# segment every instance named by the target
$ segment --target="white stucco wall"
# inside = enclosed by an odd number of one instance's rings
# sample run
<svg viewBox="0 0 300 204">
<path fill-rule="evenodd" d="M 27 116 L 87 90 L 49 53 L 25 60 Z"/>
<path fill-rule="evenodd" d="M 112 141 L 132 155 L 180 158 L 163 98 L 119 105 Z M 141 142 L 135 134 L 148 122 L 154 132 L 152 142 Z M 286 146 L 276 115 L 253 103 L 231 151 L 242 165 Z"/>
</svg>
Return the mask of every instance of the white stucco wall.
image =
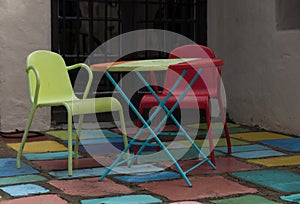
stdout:
<svg viewBox="0 0 300 204">
<path fill-rule="evenodd" d="M 15 129 L 24 130 L 26 122 L 30 112 L 31 104 L 29 100 L 27 83 L 26 68 L 26 58 L 29 53 L 37 49 L 51 49 L 51 29 L 50 0 L 0 0 L 0 63 L 0 131 L 14 131 Z M 32 129 L 44 130 L 50 127 L 50 108 L 42 108 L 37 111 L 33 122 Z"/>
<path fill-rule="evenodd" d="M 229 115 L 235 122 L 253 126 L 257 125 L 268 130 L 285 133 L 300 135 L 300 93 L 299 89 L 300 85 L 300 30 L 277 30 L 276 25 L 276 0 L 208 0 L 208 45 L 213 48 L 218 56 L 225 59 L 225 65 L 223 69 L 223 81 L 225 86 L 227 97 Z"/>
</svg>

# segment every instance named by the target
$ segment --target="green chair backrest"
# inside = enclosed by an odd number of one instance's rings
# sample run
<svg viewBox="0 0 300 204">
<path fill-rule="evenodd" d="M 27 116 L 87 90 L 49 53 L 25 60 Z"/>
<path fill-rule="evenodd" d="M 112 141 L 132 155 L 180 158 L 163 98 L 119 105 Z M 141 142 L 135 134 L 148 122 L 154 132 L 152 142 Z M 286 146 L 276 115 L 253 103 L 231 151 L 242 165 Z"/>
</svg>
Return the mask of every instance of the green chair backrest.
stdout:
<svg viewBox="0 0 300 204">
<path fill-rule="evenodd" d="M 38 104 L 53 104 L 58 103 L 62 101 L 69 101 L 73 99 L 76 99 L 68 73 L 65 62 L 60 55 L 50 51 L 39 50 L 31 53 L 27 58 L 27 68 L 32 67 L 36 70 L 36 73 L 31 69 L 28 70 L 29 85 L 31 101 Z M 36 102 L 34 100 L 36 92 L 36 86 L 38 82 L 40 85 Z"/>
</svg>

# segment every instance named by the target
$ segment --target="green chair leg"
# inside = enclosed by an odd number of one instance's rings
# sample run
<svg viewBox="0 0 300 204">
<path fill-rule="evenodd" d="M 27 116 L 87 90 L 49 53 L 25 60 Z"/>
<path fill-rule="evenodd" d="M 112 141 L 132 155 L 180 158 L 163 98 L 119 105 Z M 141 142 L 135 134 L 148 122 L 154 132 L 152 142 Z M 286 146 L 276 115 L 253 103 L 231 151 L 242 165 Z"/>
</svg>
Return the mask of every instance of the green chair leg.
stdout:
<svg viewBox="0 0 300 204">
<path fill-rule="evenodd" d="M 79 118 L 77 131 L 75 132 L 77 132 L 76 137 L 76 141 L 74 149 L 74 155 L 75 153 L 74 158 L 77 159 L 78 159 L 79 141 L 79 138 L 81 133 L 82 127 L 84 116 L 85 115 L 80 115 Z"/>
<path fill-rule="evenodd" d="M 77 132 L 76 138 L 75 142 L 76 141 L 74 148 L 74 159 L 78 159 L 78 157 L 79 153 L 78 155 L 79 147 L 79 136 Z"/>
<path fill-rule="evenodd" d="M 72 135 L 72 114 L 70 110 L 68 110 L 68 175 L 71 176 L 72 176 L 72 140 L 73 142 Z"/>
<path fill-rule="evenodd" d="M 128 145 L 128 141 L 127 136 L 125 123 L 124 116 L 122 109 L 119 112 L 119 116 L 121 125 L 121 129 L 123 137 L 124 147 L 125 149 Z M 128 157 L 129 159 L 130 155 L 129 149 L 126 153 L 127 159 Z"/>
<path fill-rule="evenodd" d="M 29 118 L 27 122 L 25 130 L 22 138 L 22 142 L 21 143 L 18 151 L 16 164 L 17 168 L 20 168 L 21 166 L 21 158 L 24 147 L 28 134 L 30 127 L 31 126 L 34 115 L 35 112 L 37 108 L 36 106 L 32 106 Z"/>
</svg>

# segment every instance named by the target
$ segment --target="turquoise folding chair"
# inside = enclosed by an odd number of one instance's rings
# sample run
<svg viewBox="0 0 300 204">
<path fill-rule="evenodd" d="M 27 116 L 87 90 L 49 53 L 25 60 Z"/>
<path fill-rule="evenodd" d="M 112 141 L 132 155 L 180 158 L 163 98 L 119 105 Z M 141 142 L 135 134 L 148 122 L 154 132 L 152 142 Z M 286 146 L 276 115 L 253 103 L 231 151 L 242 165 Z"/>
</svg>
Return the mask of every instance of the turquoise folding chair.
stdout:
<svg viewBox="0 0 300 204">
<path fill-rule="evenodd" d="M 72 176 L 72 115 L 79 115 L 79 122 L 74 151 L 75 152 L 74 156 L 77 160 L 78 156 L 79 136 L 83 120 L 83 114 L 88 114 L 108 112 L 118 111 L 119 113 L 121 128 L 123 136 L 124 146 L 126 147 L 128 143 L 122 106 L 118 100 L 112 97 L 92 98 L 87 98 L 93 77 L 92 71 L 90 69 L 86 64 L 81 63 L 70 66 L 67 67 L 63 59 L 60 55 L 49 51 L 39 50 L 30 54 L 27 58 L 27 73 L 28 77 L 30 98 L 32 103 L 32 106 L 30 114 L 19 149 L 17 157 L 17 168 L 20 168 L 20 163 L 21 157 L 28 133 L 30 127 L 36 110 L 39 107 L 52 106 L 64 106 L 67 110 L 68 114 L 68 175 Z M 78 68 L 84 68 L 88 74 L 88 81 L 82 99 L 79 99 L 74 93 L 68 73 L 69 70 L 77 69 Z"/>
</svg>

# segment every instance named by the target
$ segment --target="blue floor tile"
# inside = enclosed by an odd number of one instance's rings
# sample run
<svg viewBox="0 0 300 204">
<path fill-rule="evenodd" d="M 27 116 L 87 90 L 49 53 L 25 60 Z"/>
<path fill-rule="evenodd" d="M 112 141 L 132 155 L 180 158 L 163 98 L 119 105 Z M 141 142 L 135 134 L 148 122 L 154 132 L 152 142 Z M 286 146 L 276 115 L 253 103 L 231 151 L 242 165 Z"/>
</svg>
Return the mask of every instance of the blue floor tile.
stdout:
<svg viewBox="0 0 300 204">
<path fill-rule="evenodd" d="M 100 176 L 104 173 L 105 169 L 101 167 L 99 168 L 81 169 L 74 169 L 73 172 L 72 176 L 68 176 L 68 171 L 52 171 L 48 173 L 58 179 L 69 179 L 85 177 Z M 117 173 L 113 171 L 109 174 L 115 174 Z"/>
<path fill-rule="evenodd" d="M 49 174 L 59 179 L 70 179 L 84 177 L 100 176 L 105 172 L 106 168 L 102 167 L 98 168 L 82 169 L 75 169 L 74 168 L 72 177 L 68 176 L 68 171 L 53 171 L 49 172 Z M 113 169 L 110 173 L 110 175 L 115 174 L 128 174 L 145 173 L 156 172 L 164 170 L 163 168 L 154 166 L 155 165 L 147 164 L 142 164 L 138 165 L 134 165 L 129 168 L 126 166 L 120 166 L 113 168 Z"/>
<path fill-rule="evenodd" d="M 113 178 L 126 182 L 136 182 L 136 183 L 154 181 L 162 180 L 175 179 L 180 178 L 180 174 L 173 172 L 155 172 L 157 173 L 143 174 L 134 175 L 126 176 L 116 176 Z"/>
<path fill-rule="evenodd" d="M 0 188 L 3 191 L 14 197 L 21 196 L 33 195 L 35 194 L 48 193 L 49 191 L 49 190 L 37 185 L 33 184 L 23 184 L 21 185 L 9 186 Z"/>
<path fill-rule="evenodd" d="M 97 203 L 106 204 L 130 204 L 143 204 L 156 203 L 160 203 L 163 201 L 150 195 L 145 195 L 141 194 L 139 195 L 129 195 L 125 196 L 109 197 L 105 198 L 93 199 L 82 200 L 81 203 L 84 204 L 93 204 Z"/>
<path fill-rule="evenodd" d="M 0 161 L 0 177 L 16 176 L 20 175 L 33 174 L 38 174 L 39 172 L 30 166 L 26 164 L 23 162 L 21 162 L 21 168 L 16 168 L 16 159 L 12 158 L 1 158 Z M 9 172 L 8 170 L 9 168 Z"/>
<path fill-rule="evenodd" d="M 242 152 L 232 153 L 232 157 L 233 156 L 241 158 L 248 159 L 260 158 L 267 157 L 280 156 L 287 155 L 283 153 L 278 151 L 272 150 L 259 150 L 261 151 L 256 151 Z"/>
<path fill-rule="evenodd" d="M 120 143 L 108 143 L 94 144 L 90 144 L 80 145 L 79 148 L 80 151 L 84 151 L 89 153 L 91 155 L 95 155 L 95 154 L 99 155 L 108 154 L 113 154 L 120 153 L 124 148 L 124 143 L 122 142 Z M 152 147 L 148 146 L 142 151 L 155 151 L 156 149 L 156 147 Z M 131 146 L 130 151 L 133 152 L 134 146 Z"/>
<path fill-rule="evenodd" d="M 256 144 L 254 145 L 246 145 L 236 146 L 232 146 L 232 151 L 233 153 L 242 152 L 256 151 L 263 150 L 269 150 L 271 149 L 262 145 L 258 145 Z M 227 153 L 227 147 L 216 147 L 215 150 Z"/>
<path fill-rule="evenodd" d="M 172 161 L 168 154 L 166 152 L 162 151 L 158 152 L 154 151 L 146 151 L 137 157 L 138 163 L 155 163 L 165 161 Z M 179 149 L 170 149 L 169 151 L 176 160 L 180 160 L 197 159 L 199 158 L 199 153 L 193 148 L 181 148 Z M 224 155 L 220 152 L 215 151 L 215 156 L 219 156 Z M 207 152 L 208 151 L 203 151 L 206 148 L 202 148 L 202 150 L 203 152 Z"/>
<path fill-rule="evenodd" d="M 300 138 L 287 138 L 289 139 L 285 139 L 269 140 L 262 140 L 258 142 L 260 142 L 267 145 L 274 147 L 291 152 L 300 152 Z"/>
<path fill-rule="evenodd" d="M 233 173 L 231 174 L 239 178 L 264 186 L 277 190 L 290 193 L 295 192 L 300 192 L 300 174 L 297 174 L 293 172 L 285 170 L 254 170 L 256 171 L 238 172 Z"/>
<path fill-rule="evenodd" d="M 68 152 L 64 151 L 65 152 L 55 152 L 39 153 L 35 153 L 23 154 L 24 157 L 29 160 L 53 160 L 64 159 L 68 158 Z M 81 157 L 83 156 L 79 155 L 78 154 L 79 158 L 83 158 Z M 74 157 L 74 153 L 73 151 L 73 155 Z"/>
</svg>

